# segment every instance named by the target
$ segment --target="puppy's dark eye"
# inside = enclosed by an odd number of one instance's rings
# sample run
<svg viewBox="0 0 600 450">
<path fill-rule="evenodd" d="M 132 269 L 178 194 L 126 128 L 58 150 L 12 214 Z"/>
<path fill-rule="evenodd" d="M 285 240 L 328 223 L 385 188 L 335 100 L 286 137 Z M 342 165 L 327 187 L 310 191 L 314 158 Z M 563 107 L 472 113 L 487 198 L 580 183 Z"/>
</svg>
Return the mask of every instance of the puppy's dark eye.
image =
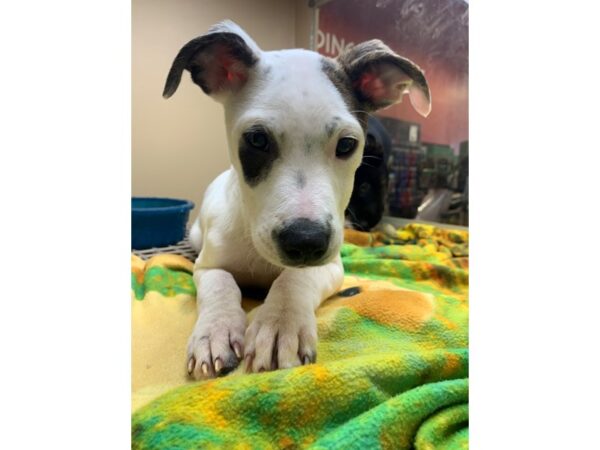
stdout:
<svg viewBox="0 0 600 450">
<path fill-rule="evenodd" d="M 247 144 L 254 149 L 262 151 L 267 151 L 269 147 L 269 140 L 267 134 L 263 131 L 257 130 L 252 131 L 244 133 L 244 138 Z"/>
<path fill-rule="evenodd" d="M 339 140 L 337 144 L 336 151 L 336 157 L 344 159 L 349 158 L 355 150 L 359 142 L 355 138 L 344 137 Z"/>
</svg>

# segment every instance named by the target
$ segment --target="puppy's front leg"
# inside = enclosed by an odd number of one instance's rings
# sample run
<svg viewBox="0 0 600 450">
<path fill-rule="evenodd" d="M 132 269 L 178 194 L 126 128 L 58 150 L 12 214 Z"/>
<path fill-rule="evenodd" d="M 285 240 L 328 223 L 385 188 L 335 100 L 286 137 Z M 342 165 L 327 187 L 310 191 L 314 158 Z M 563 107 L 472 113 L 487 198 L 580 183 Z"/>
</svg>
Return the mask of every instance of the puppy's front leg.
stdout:
<svg viewBox="0 0 600 450">
<path fill-rule="evenodd" d="M 316 361 L 317 332 L 315 311 L 322 301 L 336 292 L 343 282 L 343 269 L 339 255 L 334 262 L 318 267 L 291 269 L 285 269 L 273 283 L 265 301 L 257 310 L 253 320 L 246 332 L 245 339 L 246 350 L 245 355 L 245 370 L 256 372 L 292 367 Z"/>
<path fill-rule="evenodd" d="M 197 296 L 198 318 L 191 336 L 188 342 L 188 373 L 196 379 L 205 378 L 227 373 L 236 368 L 243 353 L 244 332 L 246 327 L 246 316 L 241 306 L 241 292 L 232 275 L 222 269 L 202 269 L 194 272 L 194 280 L 197 287 Z"/>
</svg>

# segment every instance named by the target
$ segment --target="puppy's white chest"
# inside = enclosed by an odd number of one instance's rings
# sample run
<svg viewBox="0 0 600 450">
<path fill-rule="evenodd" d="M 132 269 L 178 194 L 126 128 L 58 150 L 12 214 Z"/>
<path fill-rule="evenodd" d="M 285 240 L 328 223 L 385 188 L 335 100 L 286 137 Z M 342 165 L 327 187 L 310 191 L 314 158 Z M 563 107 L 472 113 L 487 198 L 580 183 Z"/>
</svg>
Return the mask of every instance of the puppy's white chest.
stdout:
<svg viewBox="0 0 600 450">
<path fill-rule="evenodd" d="M 195 270 L 199 269 L 220 268 L 232 274 L 239 286 L 248 286 L 269 287 L 275 279 L 280 274 L 282 269 L 275 266 L 269 263 L 260 256 L 249 241 L 236 236 L 221 235 L 218 243 L 208 238 L 195 264 Z"/>
<path fill-rule="evenodd" d="M 243 286 L 248 285 L 264 287 L 269 287 L 276 277 L 280 274 L 282 269 L 268 262 L 257 252 L 242 219 L 240 196 L 236 195 L 235 174 L 230 170 L 224 173 L 213 182 L 207 191 L 201 210 L 199 219 L 200 224 L 196 232 L 202 234 L 202 248 L 195 264 L 195 270 L 202 269 L 220 268 L 232 274 L 238 284 Z"/>
</svg>

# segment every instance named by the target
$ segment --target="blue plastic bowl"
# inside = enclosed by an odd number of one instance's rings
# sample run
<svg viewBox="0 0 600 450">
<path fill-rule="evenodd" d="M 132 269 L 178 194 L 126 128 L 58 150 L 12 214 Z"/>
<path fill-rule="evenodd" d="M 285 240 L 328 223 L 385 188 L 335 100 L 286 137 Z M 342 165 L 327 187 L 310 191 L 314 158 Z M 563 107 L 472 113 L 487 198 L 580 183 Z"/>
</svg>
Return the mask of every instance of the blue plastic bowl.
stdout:
<svg viewBox="0 0 600 450">
<path fill-rule="evenodd" d="M 132 197 L 132 249 L 145 249 L 155 247 L 162 247 L 174 244 L 180 241 L 184 238 L 190 211 L 194 206 L 193 202 L 185 200 L 166 198 L 140 197 Z"/>
</svg>

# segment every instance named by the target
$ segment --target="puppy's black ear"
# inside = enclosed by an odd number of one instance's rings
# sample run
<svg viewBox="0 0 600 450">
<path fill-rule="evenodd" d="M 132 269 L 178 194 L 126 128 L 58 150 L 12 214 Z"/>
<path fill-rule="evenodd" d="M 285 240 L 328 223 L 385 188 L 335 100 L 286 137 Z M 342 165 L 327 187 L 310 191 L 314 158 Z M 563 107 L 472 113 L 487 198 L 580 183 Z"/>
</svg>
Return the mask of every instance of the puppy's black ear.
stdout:
<svg viewBox="0 0 600 450">
<path fill-rule="evenodd" d="M 404 94 L 408 92 L 411 103 L 417 112 L 425 117 L 431 112 L 431 96 L 427 81 L 422 70 L 413 62 L 396 54 L 380 40 L 370 40 L 357 45 L 340 55 L 338 59 L 348 75 L 357 98 L 367 109 L 374 110 L 381 109 L 401 101 Z"/>
<path fill-rule="evenodd" d="M 191 74 L 192 80 L 207 94 L 216 96 L 237 91 L 246 83 L 250 70 L 257 62 L 261 51 L 255 42 L 237 25 L 231 21 L 224 21 L 212 27 L 207 34 L 196 38 L 187 43 L 180 51 L 173 62 L 167 78 L 162 97 L 168 98 L 175 93 L 179 85 L 183 70 L 188 70 Z"/>
</svg>

